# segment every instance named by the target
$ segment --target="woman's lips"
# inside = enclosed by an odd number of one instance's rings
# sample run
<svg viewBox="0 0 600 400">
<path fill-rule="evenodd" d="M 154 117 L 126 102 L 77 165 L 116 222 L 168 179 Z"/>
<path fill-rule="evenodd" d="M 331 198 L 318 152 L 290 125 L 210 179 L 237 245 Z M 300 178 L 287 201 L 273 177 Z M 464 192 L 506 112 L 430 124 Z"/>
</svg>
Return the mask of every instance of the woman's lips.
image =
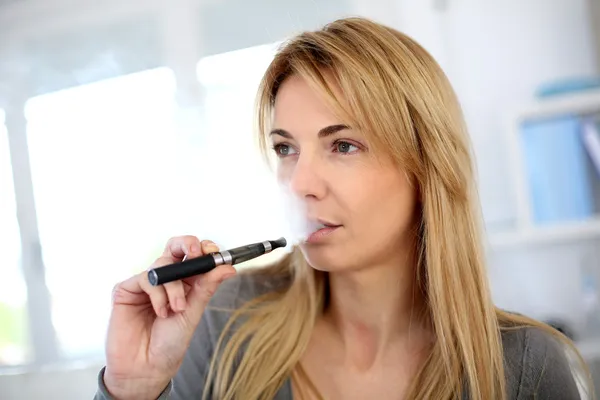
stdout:
<svg viewBox="0 0 600 400">
<path fill-rule="evenodd" d="M 318 229 L 309 235 L 306 241 L 307 243 L 314 244 L 318 243 L 323 242 L 328 239 L 330 235 L 341 227 L 341 225 L 329 225 L 321 224 L 319 229 Z"/>
</svg>

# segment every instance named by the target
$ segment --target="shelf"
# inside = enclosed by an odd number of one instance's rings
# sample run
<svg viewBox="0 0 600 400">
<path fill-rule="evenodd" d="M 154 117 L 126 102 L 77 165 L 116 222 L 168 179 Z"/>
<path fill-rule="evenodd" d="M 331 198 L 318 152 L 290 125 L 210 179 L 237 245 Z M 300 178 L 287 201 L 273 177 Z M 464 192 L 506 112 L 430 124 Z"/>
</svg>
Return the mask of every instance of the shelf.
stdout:
<svg viewBox="0 0 600 400">
<path fill-rule="evenodd" d="M 592 113 L 600 111 L 600 90 L 590 90 L 582 92 L 564 95 L 537 100 L 534 104 L 521 111 L 517 115 L 518 119 L 522 120 L 545 117 L 554 117 L 567 114 L 583 114 Z"/>
<path fill-rule="evenodd" d="M 588 220 L 566 223 L 544 227 L 533 227 L 526 229 L 512 231 L 492 233 L 488 236 L 488 242 L 492 250 L 500 249 L 510 247 L 520 247 L 530 245 L 544 245 L 560 243 L 565 243 L 596 238 L 600 240 L 600 218 L 596 218 Z"/>
</svg>

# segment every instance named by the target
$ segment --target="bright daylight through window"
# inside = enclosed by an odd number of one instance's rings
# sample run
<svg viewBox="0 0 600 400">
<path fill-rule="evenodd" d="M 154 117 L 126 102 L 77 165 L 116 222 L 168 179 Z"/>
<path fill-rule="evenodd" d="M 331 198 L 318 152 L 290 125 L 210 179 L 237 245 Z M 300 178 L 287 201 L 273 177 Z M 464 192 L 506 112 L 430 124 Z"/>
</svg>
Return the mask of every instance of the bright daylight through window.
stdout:
<svg viewBox="0 0 600 400">
<path fill-rule="evenodd" d="M 171 177 L 177 169 L 172 120 L 175 86 L 171 69 L 159 68 L 44 95 L 29 100 L 25 109 L 34 191 L 48 288 L 51 294 L 53 323 L 56 330 L 61 354 L 65 357 L 99 356 L 103 353 L 104 336 L 110 309 L 111 290 L 115 283 L 145 268 L 160 250 L 163 243 L 172 232 L 169 222 L 178 220 L 178 208 L 168 182 L 177 183 Z"/>
<path fill-rule="evenodd" d="M 25 109 L 33 186 L 46 279 L 51 298 L 52 322 L 57 335 L 60 355 L 65 359 L 102 357 L 105 333 L 110 310 L 111 289 L 115 283 L 146 268 L 159 255 L 166 240 L 173 235 L 190 234 L 210 238 L 225 247 L 276 238 L 282 234 L 282 222 L 269 199 L 275 192 L 274 180 L 256 149 L 253 133 L 254 100 L 259 81 L 274 53 L 272 44 L 208 57 L 198 63 L 198 78 L 205 92 L 202 129 L 189 137 L 178 135 L 175 76 L 169 68 L 158 68 L 46 94 L 28 100 Z M 20 251 L 7 137 L 5 129 L 0 134 L 1 169 L 0 180 L 2 195 L 0 232 L 4 243 L 9 243 L 1 269 L 10 279 L 0 281 L 0 364 L 20 364 L 28 362 L 26 323 L 26 290 L 19 264 Z"/>
<path fill-rule="evenodd" d="M 0 110 L 0 241 L 2 245 L 2 263 L 0 263 L 0 271 L 3 277 L 0 282 L 0 367 L 5 366 L 22 364 L 30 361 L 31 354 L 28 344 L 26 309 L 26 289 L 20 264 L 21 245 L 17 217 L 8 135 L 5 124 L 5 116 L 4 111 Z"/>
</svg>

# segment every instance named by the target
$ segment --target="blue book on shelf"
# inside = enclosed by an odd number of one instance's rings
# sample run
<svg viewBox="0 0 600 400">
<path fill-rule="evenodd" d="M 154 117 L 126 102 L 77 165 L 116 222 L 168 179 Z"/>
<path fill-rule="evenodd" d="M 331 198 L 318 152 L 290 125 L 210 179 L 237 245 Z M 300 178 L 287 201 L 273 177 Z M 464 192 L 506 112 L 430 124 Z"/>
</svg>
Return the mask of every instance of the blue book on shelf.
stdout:
<svg viewBox="0 0 600 400">
<path fill-rule="evenodd" d="M 589 77 L 576 77 L 552 81 L 541 85 L 536 91 L 536 96 L 540 98 L 545 98 L 580 92 L 600 89 L 600 77 L 596 76 Z"/>
<path fill-rule="evenodd" d="M 589 155 L 595 169 L 596 175 L 600 178 L 600 131 L 598 128 L 598 124 L 594 118 L 590 118 L 583 121 L 582 132 L 582 139 L 585 147 Z"/>
<path fill-rule="evenodd" d="M 594 205 L 592 191 L 586 164 L 586 150 L 581 139 L 582 122 L 574 115 L 555 118 L 525 122 L 521 126 L 521 136 L 524 152 L 527 182 L 529 183 L 533 222 L 538 224 L 542 224 L 586 219 L 594 213 Z"/>
</svg>

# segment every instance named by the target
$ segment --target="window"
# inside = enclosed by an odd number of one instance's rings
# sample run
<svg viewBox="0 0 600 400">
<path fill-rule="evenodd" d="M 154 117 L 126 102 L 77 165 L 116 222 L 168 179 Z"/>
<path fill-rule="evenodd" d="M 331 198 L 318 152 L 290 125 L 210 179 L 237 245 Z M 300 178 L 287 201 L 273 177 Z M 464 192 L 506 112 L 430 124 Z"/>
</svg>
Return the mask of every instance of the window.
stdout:
<svg viewBox="0 0 600 400">
<path fill-rule="evenodd" d="M 253 108 L 258 83 L 273 55 L 273 46 L 260 46 L 202 59 L 198 65 L 198 77 L 206 91 L 201 128 L 185 125 L 181 135 L 179 123 L 186 123 L 186 112 L 175 105 L 175 78 L 170 68 L 158 68 L 46 94 L 29 99 L 26 104 L 27 138 L 39 232 L 47 284 L 51 298 L 52 322 L 58 341 L 60 356 L 66 359 L 103 357 L 105 334 L 110 313 L 111 290 L 115 283 L 143 270 L 160 254 L 167 239 L 173 235 L 190 234 L 214 240 L 224 248 L 284 236 L 279 203 L 270 199 L 278 195 L 274 178 L 256 148 L 253 135 Z M 15 315 L 23 320 L 12 324 L 24 330 L 23 298 Z M 23 344 L 12 344 L 21 350 L 19 364 L 26 355 Z M 14 219 L 14 205 L 1 210 Z M 26 342 L 28 336 L 17 332 L 14 337 Z M 10 288 L 24 295 L 26 288 Z M 0 302 L 6 292 L 0 285 Z M 19 252 L 15 244 L 15 257 L 17 261 Z M 7 295 L 13 303 L 18 297 Z M 1 229 L 11 226 L 3 223 Z"/>
<path fill-rule="evenodd" d="M 29 100 L 25 109 L 35 199 L 48 288 L 51 294 L 53 322 L 63 358 L 103 355 L 104 338 L 109 315 L 111 290 L 115 283 L 146 268 L 160 253 L 167 238 L 176 233 L 175 227 L 184 214 L 178 203 L 177 188 L 182 185 L 173 120 L 175 84 L 172 70 L 159 68 L 44 95 Z"/>
<path fill-rule="evenodd" d="M 2 263 L 0 263 L 0 271 L 2 275 L 0 282 L 0 366 L 17 365 L 29 362 L 31 357 L 30 348 L 27 341 L 26 296 L 26 290 L 20 264 L 21 246 L 17 216 L 10 154 L 9 149 L 8 134 L 6 129 L 4 112 L 0 109 L 0 241 L 2 245 Z"/>
</svg>

